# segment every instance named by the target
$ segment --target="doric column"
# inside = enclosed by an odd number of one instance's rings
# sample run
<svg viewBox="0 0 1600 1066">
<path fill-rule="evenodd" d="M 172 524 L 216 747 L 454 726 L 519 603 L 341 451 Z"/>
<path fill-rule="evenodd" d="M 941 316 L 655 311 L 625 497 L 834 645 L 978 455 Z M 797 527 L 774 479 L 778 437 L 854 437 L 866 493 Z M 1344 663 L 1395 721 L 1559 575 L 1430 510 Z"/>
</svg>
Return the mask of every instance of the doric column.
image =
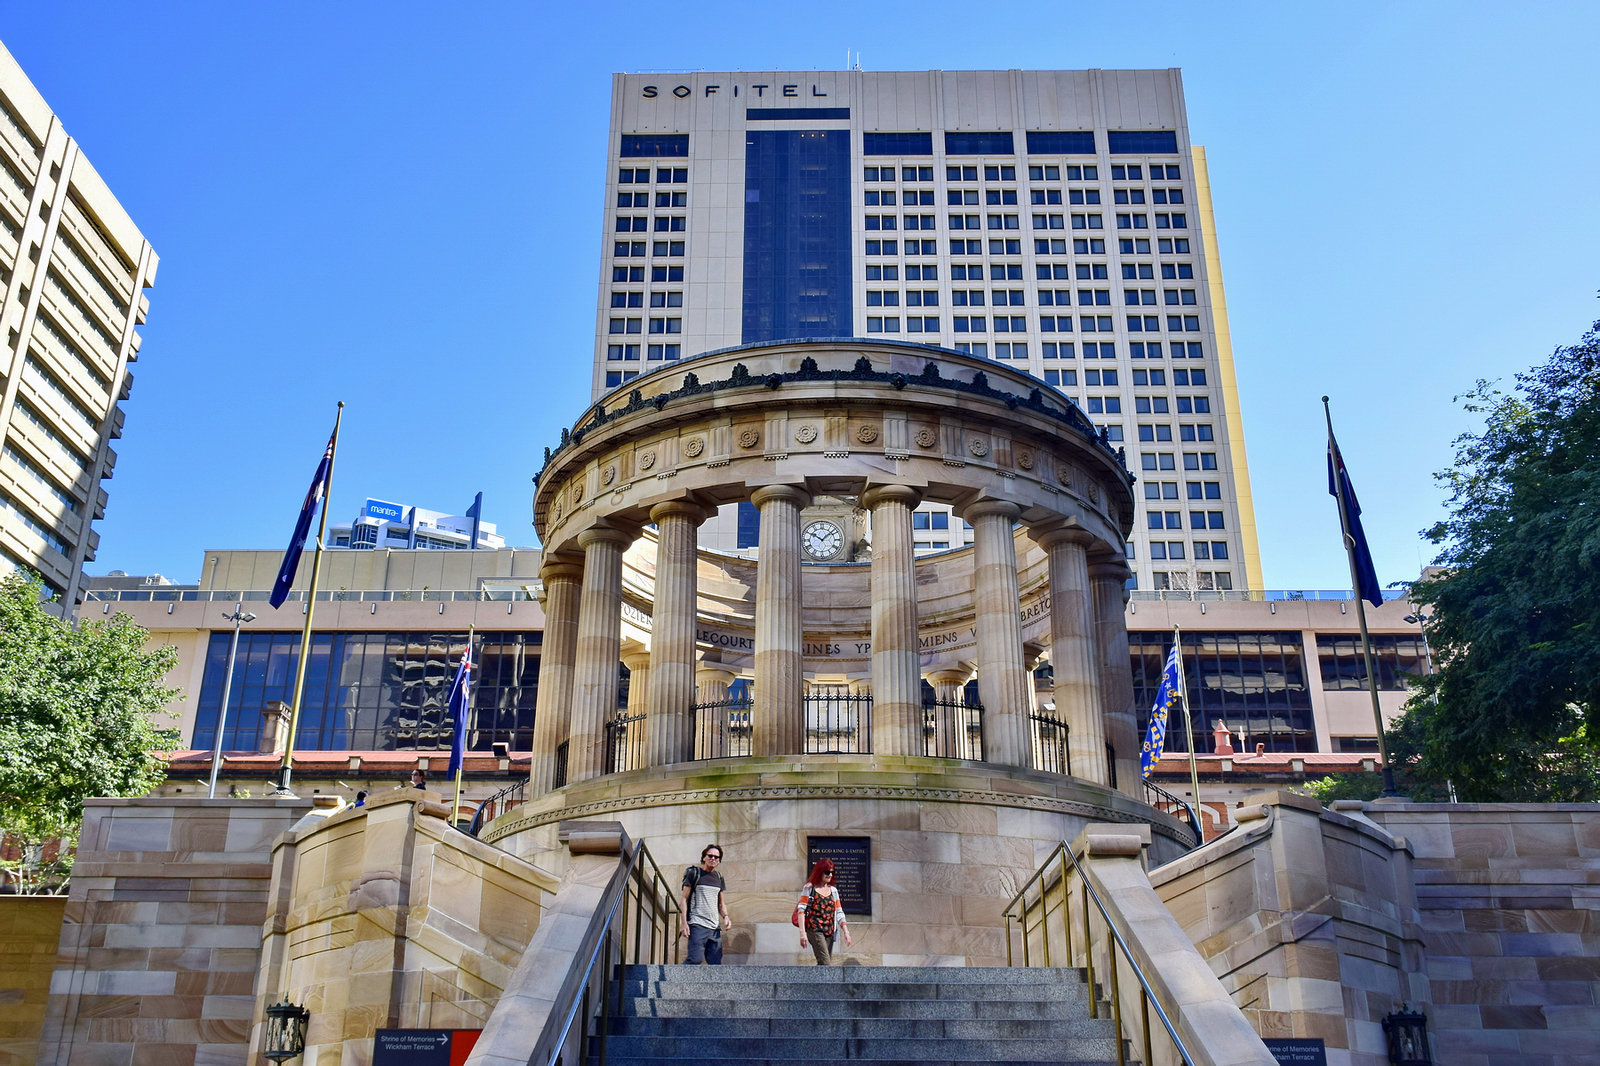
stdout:
<svg viewBox="0 0 1600 1066">
<path fill-rule="evenodd" d="M 860 504 L 871 511 L 873 546 L 871 562 L 871 631 L 872 751 L 886 755 L 923 755 L 919 644 L 912 514 L 922 498 L 917 489 L 892 485 L 872 488 L 860 496 Z"/>
<path fill-rule="evenodd" d="M 540 657 L 529 788 L 532 795 L 541 795 L 556 787 L 556 751 L 568 739 L 573 675 L 576 653 L 582 567 L 580 563 L 556 556 L 546 556 L 540 571 L 543 589 L 542 602 L 545 619 Z"/>
<path fill-rule="evenodd" d="M 1029 767 L 1028 712 L 1031 705 L 1028 674 L 1023 662 L 1018 580 L 1013 525 L 1021 510 L 1012 502 L 987 500 L 966 507 L 961 516 L 974 526 L 974 600 L 977 634 L 979 692 L 984 714 L 984 760 L 1003 765 Z"/>
<path fill-rule="evenodd" d="M 614 716 L 618 700 L 622 574 L 622 554 L 635 538 L 633 532 L 609 527 L 595 527 L 579 533 L 578 542 L 585 551 L 572 700 L 572 717 L 568 755 L 568 780 L 574 784 L 605 773 L 605 723 Z"/>
<path fill-rule="evenodd" d="M 649 515 L 658 527 L 655 596 L 647 705 L 648 765 L 665 765 L 693 758 L 695 683 L 695 638 L 697 619 L 697 529 L 709 514 L 705 509 L 688 501 L 674 501 L 654 506 Z"/>
<path fill-rule="evenodd" d="M 698 735 L 694 736 L 693 758 L 702 759 L 726 757 L 729 753 L 729 711 L 725 706 L 701 714 L 698 726 Z M 696 684 L 695 703 L 700 705 L 723 704 L 728 700 L 729 686 L 734 682 L 736 675 L 719 664 L 702 662 L 696 668 L 695 677 Z"/>
<path fill-rule="evenodd" d="M 1095 636 L 1100 665 L 1101 718 L 1106 741 L 1114 747 L 1116 755 L 1115 773 L 1118 789 L 1134 797 L 1142 797 L 1136 711 L 1133 705 L 1133 685 L 1126 625 L 1126 581 L 1131 572 L 1122 558 L 1115 555 L 1097 556 L 1090 561 L 1089 572 L 1095 622 Z"/>
<path fill-rule="evenodd" d="M 963 667 L 939 670 L 929 674 L 927 679 L 934 690 L 935 707 L 933 711 L 932 730 L 931 746 L 925 746 L 924 754 L 941 757 L 971 759 L 978 758 L 980 753 L 974 750 L 969 734 L 967 721 L 956 708 L 965 701 L 964 687 L 972 676 L 971 671 Z"/>
<path fill-rule="evenodd" d="M 649 761 L 647 739 L 650 722 L 647 709 L 647 701 L 652 679 L 652 651 L 630 640 L 623 646 L 620 657 L 622 665 L 629 670 L 630 677 L 625 715 L 630 720 L 626 725 L 626 732 L 617 732 L 617 744 L 626 750 L 620 761 L 622 766 L 629 770 L 638 769 L 654 764 Z"/>
<path fill-rule="evenodd" d="M 757 756 L 796 754 L 803 750 L 804 714 L 802 684 L 804 670 L 800 533 L 800 511 L 812 502 L 809 493 L 789 485 L 773 485 L 760 488 L 750 498 L 759 511 L 759 545 L 754 636 L 755 705 L 752 711 L 752 753 Z"/>
<path fill-rule="evenodd" d="M 1053 698 L 1057 714 L 1068 725 L 1070 762 L 1073 775 L 1103 785 L 1109 783 L 1101 711 L 1100 658 L 1095 637 L 1096 619 L 1091 593 L 1087 549 L 1093 538 L 1086 530 L 1073 527 L 1057 527 L 1035 538 L 1047 553 L 1051 612 L 1051 659 L 1054 678 Z"/>
</svg>

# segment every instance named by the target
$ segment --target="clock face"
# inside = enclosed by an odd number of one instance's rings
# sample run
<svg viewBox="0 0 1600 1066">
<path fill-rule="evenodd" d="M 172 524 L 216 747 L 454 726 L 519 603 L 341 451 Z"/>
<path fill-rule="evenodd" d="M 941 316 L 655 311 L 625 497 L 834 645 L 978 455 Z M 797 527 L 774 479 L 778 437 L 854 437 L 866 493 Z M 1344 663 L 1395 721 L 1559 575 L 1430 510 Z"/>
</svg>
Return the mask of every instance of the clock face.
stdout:
<svg viewBox="0 0 1600 1066">
<path fill-rule="evenodd" d="M 843 544 L 843 532 L 839 526 L 829 521 L 820 520 L 809 523 L 801 532 L 801 548 L 807 556 L 816 560 L 830 559 L 836 556 Z"/>
</svg>

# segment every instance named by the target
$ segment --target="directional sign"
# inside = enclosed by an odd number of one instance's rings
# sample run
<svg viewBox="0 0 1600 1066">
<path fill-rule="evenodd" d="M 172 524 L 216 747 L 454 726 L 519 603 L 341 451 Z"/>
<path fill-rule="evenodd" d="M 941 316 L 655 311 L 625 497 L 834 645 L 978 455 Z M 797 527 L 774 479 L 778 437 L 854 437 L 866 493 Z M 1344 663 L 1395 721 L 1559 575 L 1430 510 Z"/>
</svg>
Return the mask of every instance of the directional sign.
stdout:
<svg viewBox="0 0 1600 1066">
<path fill-rule="evenodd" d="M 376 1033 L 372 1066 L 463 1066 L 470 1052 L 481 1034 L 481 1030 L 415 1029 L 378 1029 Z"/>
</svg>

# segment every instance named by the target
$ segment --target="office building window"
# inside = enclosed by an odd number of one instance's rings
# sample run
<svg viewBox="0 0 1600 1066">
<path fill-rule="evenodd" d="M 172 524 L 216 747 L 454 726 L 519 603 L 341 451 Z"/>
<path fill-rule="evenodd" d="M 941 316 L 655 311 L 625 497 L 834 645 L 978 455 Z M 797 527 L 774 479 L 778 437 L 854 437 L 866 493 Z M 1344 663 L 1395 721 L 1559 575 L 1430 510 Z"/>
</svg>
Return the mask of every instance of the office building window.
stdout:
<svg viewBox="0 0 1600 1066">
<path fill-rule="evenodd" d="M 1424 645 L 1420 637 L 1388 634 L 1371 634 L 1371 642 L 1378 689 L 1390 691 L 1404 691 L 1410 679 L 1424 675 L 1426 661 Z M 1367 673 L 1359 636 L 1318 634 L 1316 639 L 1323 689 L 1330 691 L 1361 691 L 1367 689 Z"/>
<path fill-rule="evenodd" d="M 1185 751 L 1192 742 L 1197 752 L 1212 751 L 1212 723 L 1220 719 L 1228 726 L 1237 746 L 1243 733 L 1243 750 L 1252 751 L 1258 742 L 1271 751 L 1316 751 L 1316 739 L 1304 652 L 1298 633 L 1223 632 L 1182 634 L 1181 647 L 1193 735 L 1185 736 L 1180 721 L 1168 722 L 1169 750 Z M 1171 631 L 1129 631 L 1129 644 L 1137 707 L 1141 707 L 1140 734 L 1148 727 L 1149 708 L 1154 705 L 1172 638 Z M 1167 588 L 1180 587 L 1172 579 L 1188 584 L 1188 573 L 1169 574 Z M 1213 587 L 1224 587 L 1216 578 L 1230 578 L 1225 572 L 1207 576 Z"/>
</svg>

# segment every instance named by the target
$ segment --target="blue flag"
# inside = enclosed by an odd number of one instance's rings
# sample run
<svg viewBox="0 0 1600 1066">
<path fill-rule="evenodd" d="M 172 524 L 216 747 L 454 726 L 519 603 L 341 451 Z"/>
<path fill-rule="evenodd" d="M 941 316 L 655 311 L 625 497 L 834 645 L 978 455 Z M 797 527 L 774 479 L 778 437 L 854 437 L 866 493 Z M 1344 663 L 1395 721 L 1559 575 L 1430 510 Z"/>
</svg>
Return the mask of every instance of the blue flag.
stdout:
<svg viewBox="0 0 1600 1066">
<path fill-rule="evenodd" d="M 469 674 L 471 669 L 471 637 L 462 658 L 450 690 L 447 705 L 449 711 L 453 716 L 453 733 L 450 759 L 447 772 L 453 775 L 462 767 L 466 742 L 468 711 Z"/>
<path fill-rule="evenodd" d="M 280 607 L 287 598 L 295 579 L 305 540 L 309 533 L 312 520 L 325 491 L 331 466 L 337 432 L 336 428 L 318 465 L 295 526 L 291 540 L 283 558 L 269 601 L 274 609 Z"/>
<path fill-rule="evenodd" d="M 1383 604 L 1382 591 L 1368 544 L 1360 521 L 1361 509 L 1339 449 L 1330 429 L 1328 448 L 1328 492 L 1342 501 L 1342 528 L 1347 550 L 1353 562 L 1352 568 L 1355 576 L 1358 597 L 1380 608 Z"/>
<path fill-rule="evenodd" d="M 1152 710 L 1146 735 L 1140 754 L 1141 777 L 1148 778 L 1162 754 L 1166 729 L 1173 704 L 1179 697 L 1179 643 L 1175 640 L 1167 661 Z"/>
</svg>

